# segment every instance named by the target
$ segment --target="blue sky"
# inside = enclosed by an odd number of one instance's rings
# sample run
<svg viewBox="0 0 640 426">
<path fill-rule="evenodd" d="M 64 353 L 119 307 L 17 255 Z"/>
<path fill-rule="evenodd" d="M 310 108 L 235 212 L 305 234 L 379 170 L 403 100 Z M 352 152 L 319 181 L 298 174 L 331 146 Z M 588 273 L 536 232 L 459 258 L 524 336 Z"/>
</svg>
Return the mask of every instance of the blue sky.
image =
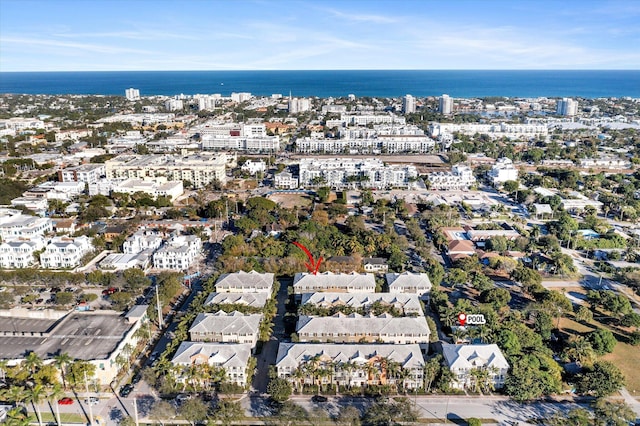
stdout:
<svg viewBox="0 0 640 426">
<path fill-rule="evenodd" d="M 0 71 L 169 70 L 342 69 L 640 69 L 640 1 L 466 0 L 405 0 L 387 1 L 353 0 L 334 1 L 240 0 L 116 0 L 102 1 L 80 0 L 0 0 Z"/>
</svg>

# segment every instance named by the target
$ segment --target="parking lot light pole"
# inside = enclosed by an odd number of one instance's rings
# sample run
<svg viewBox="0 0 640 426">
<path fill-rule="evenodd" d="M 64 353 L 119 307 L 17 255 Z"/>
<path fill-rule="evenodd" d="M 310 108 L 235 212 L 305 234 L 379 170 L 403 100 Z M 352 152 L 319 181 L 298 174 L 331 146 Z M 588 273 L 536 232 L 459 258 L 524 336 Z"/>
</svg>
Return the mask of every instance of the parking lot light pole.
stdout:
<svg viewBox="0 0 640 426">
<path fill-rule="evenodd" d="M 89 395 L 89 391 L 87 377 L 86 370 L 84 373 L 84 377 L 86 392 L 86 399 L 89 411 L 89 415 L 90 425 L 94 426 L 94 423 L 92 411 L 92 403 L 91 399 Z"/>
<path fill-rule="evenodd" d="M 162 329 L 163 325 L 162 311 L 159 296 L 159 288 L 157 282 L 156 285 L 156 298 L 158 314 L 158 319 L 159 329 Z"/>
</svg>

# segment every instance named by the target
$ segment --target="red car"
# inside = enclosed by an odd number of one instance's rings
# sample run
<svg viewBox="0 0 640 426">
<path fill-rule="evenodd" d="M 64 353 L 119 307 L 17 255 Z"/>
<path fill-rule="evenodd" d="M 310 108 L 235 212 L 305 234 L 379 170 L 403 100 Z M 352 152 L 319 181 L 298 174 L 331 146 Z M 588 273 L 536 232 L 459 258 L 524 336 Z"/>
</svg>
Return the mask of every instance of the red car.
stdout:
<svg viewBox="0 0 640 426">
<path fill-rule="evenodd" d="M 68 397 L 61 398 L 63 399 L 58 400 L 58 404 L 61 405 L 69 405 L 73 404 L 73 399 Z"/>
</svg>

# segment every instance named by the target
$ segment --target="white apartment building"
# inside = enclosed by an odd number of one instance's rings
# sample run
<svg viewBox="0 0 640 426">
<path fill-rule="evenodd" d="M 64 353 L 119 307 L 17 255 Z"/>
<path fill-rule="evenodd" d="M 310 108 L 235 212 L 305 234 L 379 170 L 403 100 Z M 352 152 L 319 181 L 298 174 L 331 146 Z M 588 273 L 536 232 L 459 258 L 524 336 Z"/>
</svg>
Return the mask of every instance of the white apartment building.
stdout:
<svg viewBox="0 0 640 426">
<path fill-rule="evenodd" d="M 432 139 L 423 135 L 384 135 L 380 134 L 376 136 L 364 138 L 338 139 L 324 139 L 305 137 L 296 140 L 296 151 L 300 153 L 321 153 L 338 154 L 343 153 L 354 154 L 361 153 L 365 154 L 370 153 L 374 154 L 387 153 L 424 153 L 431 152 L 435 146 L 435 141 Z M 376 133 L 374 131 L 365 133 Z"/>
<path fill-rule="evenodd" d="M 397 309 L 405 315 L 423 316 L 424 314 L 422 305 L 417 294 L 399 293 L 338 293 L 316 292 L 314 293 L 305 293 L 301 295 L 301 301 L 300 306 L 306 305 L 310 305 L 327 308 L 348 306 L 355 309 L 368 308 L 375 304 L 380 304 L 384 306 L 391 306 Z"/>
<path fill-rule="evenodd" d="M 160 196 L 169 197 L 170 200 L 173 200 L 184 193 L 183 181 L 167 181 L 163 178 L 159 176 L 158 181 L 153 181 L 138 179 L 102 179 L 89 185 L 89 195 L 91 196 L 99 194 L 109 196 L 113 193 L 121 193 L 134 194 L 138 192 L 146 193 L 153 198 Z"/>
<path fill-rule="evenodd" d="M 243 102 L 251 100 L 253 97 L 251 93 L 247 92 L 238 92 L 240 93 L 233 92 L 230 96 L 231 100 L 235 102 Z"/>
<path fill-rule="evenodd" d="M 428 179 L 431 189 L 444 190 L 467 190 L 477 182 L 470 167 L 458 164 L 453 166 L 451 172 L 433 172 L 428 174 Z"/>
<path fill-rule="evenodd" d="M 11 205 L 15 207 L 20 206 L 24 207 L 42 216 L 43 216 L 48 208 L 48 203 L 46 197 L 19 197 L 11 200 Z"/>
<path fill-rule="evenodd" d="M 12 131 L 14 136 L 18 132 L 28 129 L 45 129 L 45 122 L 39 119 L 33 118 L 12 117 L 12 118 L 0 120 L 0 129 L 6 129 Z"/>
<path fill-rule="evenodd" d="M 398 345 L 409 344 L 418 344 L 425 352 L 428 347 L 430 331 L 425 316 L 409 317 L 394 317 L 389 314 L 363 316 L 356 313 L 347 315 L 340 313 L 327 317 L 315 317 L 300 315 L 296 327 L 300 342 L 354 343 L 370 343 L 379 342 Z"/>
<path fill-rule="evenodd" d="M 557 104 L 557 108 L 556 113 L 563 116 L 573 116 L 577 115 L 578 109 L 578 102 L 570 98 L 564 98 L 559 100 Z"/>
<path fill-rule="evenodd" d="M 61 182 L 82 182 L 88 184 L 94 183 L 95 182 L 106 174 L 106 169 L 104 164 L 85 164 L 74 167 L 66 168 L 58 171 L 58 180 Z"/>
<path fill-rule="evenodd" d="M 155 231 L 139 229 L 134 234 L 127 238 L 123 244 L 123 253 L 128 254 L 137 254 L 147 250 L 155 251 L 157 249 L 162 245 L 162 237 Z"/>
<path fill-rule="evenodd" d="M 292 173 L 288 172 L 282 172 L 275 175 L 274 178 L 274 184 L 276 188 L 281 189 L 297 189 L 299 185 L 299 181 L 297 177 L 294 177 Z"/>
<path fill-rule="evenodd" d="M 146 193 L 155 198 L 162 196 L 167 197 L 171 200 L 173 200 L 184 193 L 183 182 L 179 180 L 179 181 L 158 182 L 154 181 L 147 181 L 139 179 L 128 179 L 119 183 L 113 188 L 112 192 L 134 194 L 138 192 Z"/>
<path fill-rule="evenodd" d="M 180 344 L 171 362 L 175 366 L 183 367 L 177 379 L 178 383 L 187 381 L 187 371 L 191 366 L 203 364 L 207 364 L 213 367 L 224 369 L 226 382 L 235 384 L 243 387 L 247 385 L 247 380 L 250 376 L 251 372 L 247 371 L 249 359 L 251 355 L 251 345 L 240 343 L 236 344 L 226 343 L 215 343 L 195 342 L 185 341 Z M 204 378 L 201 380 L 208 380 Z"/>
<path fill-rule="evenodd" d="M 515 168 L 511 159 L 504 157 L 499 158 L 488 173 L 488 175 L 492 182 L 495 187 L 507 181 L 517 181 L 519 171 Z"/>
<path fill-rule="evenodd" d="M 403 98 L 403 100 L 402 109 L 403 113 L 407 114 L 410 113 L 415 113 L 416 109 L 416 104 L 415 99 L 412 95 L 408 94 Z"/>
<path fill-rule="evenodd" d="M 212 95 L 194 95 L 194 99 L 197 101 L 198 109 L 199 111 L 206 110 L 211 111 L 215 110 L 216 104 L 221 98 L 221 94 L 216 94 Z"/>
<path fill-rule="evenodd" d="M 611 157 L 604 157 L 600 158 L 588 158 L 580 160 L 580 167 L 585 168 L 593 168 L 620 169 L 627 169 L 631 168 L 631 164 L 630 160 Z"/>
<path fill-rule="evenodd" d="M 77 141 L 80 139 L 91 135 L 91 130 L 60 130 L 55 133 L 55 141 L 58 142 L 69 141 L 67 140 Z"/>
<path fill-rule="evenodd" d="M 247 160 L 241 167 L 241 170 L 250 174 L 255 175 L 259 173 L 264 173 L 267 168 L 266 163 L 262 160 L 255 161 L 251 160 Z"/>
<path fill-rule="evenodd" d="M 179 99 L 168 99 L 164 104 L 166 110 L 169 111 L 180 111 L 184 109 L 184 104 L 183 100 Z"/>
<path fill-rule="evenodd" d="M 0 266 L 4 268 L 27 268 L 33 265 L 37 261 L 34 257 L 34 252 L 43 249 L 45 246 L 45 239 L 41 236 L 35 236 L 27 240 L 23 238 L 18 239 L 4 240 L 0 245 Z"/>
<path fill-rule="evenodd" d="M 171 181 L 182 181 L 187 180 L 191 182 L 194 188 L 199 189 L 216 180 L 222 183 L 226 183 L 226 173 L 227 155 L 215 155 L 200 153 L 200 154 L 184 156 L 164 155 L 121 155 L 105 162 L 107 179 L 129 179 L 133 178 L 147 180 L 156 180 L 161 177 Z"/>
<path fill-rule="evenodd" d="M 407 389 L 417 389 L 423 387 L 423 375 L 424 361 L 419 345 L 352 344 L 280 343 L 275 364 L 278 377 L 289 381 L 296 387 L 301 380 L 304 384 L 315 384 L 319 382 L 323 385 L 336 384 L 347 387 L 356 386 L 400 384 L 402 380 L 402 385 Z M 397 362 L 403 370 L 409 372 L 408 377 L 401 379 L 388 371 L 388 361 Z M 315 378 L 310 369 L 304 367 L 310 364 L 316 364 L 312 367 L 330 371 L 330 375 Z M 296 375 L 300 371 L 304 372 L 301 379 Z"/>
<path fill-rule="evenodd" d="M 127 100 L 132 101 L 140 100 L 140 93 L 139 89 L 131 88 L 129 88 L 125 90 L 125 95 Z"/>
<path fill-rule="evenodd" d="M 68 199 L 79 195 L 83 193 L 85 189 L 86 184 L 82 182 L 44 182 L 35 188 L 49 190 L 51 191 L 47 196 L 48 199 L 56 198 L 57 199 Z"/>
<path fill-rule="evenodd" d="M 496 344 L 462 345 L 458 345 L 443 343 L 442 346 L 444 359 L 447 365 L 454 375 L 453 387 L 459 389 L 472 388 L 474 383 L 474 377 L 470 374 L 472 370 L 477 369 L 488 370 L 491 384 L 496 389 L 502 388 L 508 373 L 509 365 L 498 346 Z"/>
<path fill-rule="evenodd" d="M 296 273 L 294 277 L 293 286 L 295 294 L 319 292 L 335 292 L 358 293 L 374 293 L 376 288 L 375 278 L 374 274 L 362 274 L 354 272 L 347 274 L 337 274 L 327 271 L 327 272 L 315 274 L 305 273 Z"/>
<path fill-rule="evenodd" d="M 244 136 L 225 136 L 206 134 L 201 136 L 201 150 L 224 150 L 262 152 L 271 152 L 280 150 L 280 141 L 279 136 L 254 136 L 250 137 Z"/>
<path fill-rule="evenodd" d="M 401 273 L 387 273 L 385 276 L 390 294 L 414 294 L 418 296 L 422 299 L 428 299 L 432 286 L 429 278 L 426 273 L 420 273 L 405 272 Z"/>
<path fill-rule="evenodd" d="M 82 258 L 93 249 L 90 237 L 82 236 L 73 238 L 64 236 L 62 237 L 53 237 L 45 249 L 45 250 L 40 256 L 41 267 L 50 269 L 71 268 L 78 266 Z"/>
<path fill-rule="evenodd" d="M 201 253 L 202 249 L 202 241 L 198 236 L 191 235 L 172 236 L 168 241 L 155 252 L 153 256 L 153 267 L 159 269 L 167 269 L 179 271 L 185 271 L 194 264 L 197 258 Z"/>
<path fill-rule="evenodd" d="M 523 124 L 497 123 L 488 124 L 476 123 L 430 123 L 428 131 L 430 136 L 436 138 L 455 133 L 460 133 L 468 135 L 481 134 L 485 134 L 493 138 L 498 138 L 505 137 L 511 139 L 518 139 L 529 138 L 548 135 L 548 128 L 546 124 L 535 123 Z"/>
<path fill-rule="evenodd" d="M 441 114 L 448 115 L 452 113 L 453 109 L 453 99 L 446 94 L 443 94 L 439 99 L 439 106 L 438 110 Z"/>
<path fill-rule="evenodd" d="M 0 209 L 0 239 L 7 240 L 17 238 L 22 238 L 31 239 L 37 236 L 42 236 L 45 234 L 53 231 L 53 227 L 51 219 L 25 215 L 20 210 L 6 209 Z"/>
<path fill-rule="evenodd" d="M 290 98 L 288 104 L 288 108 L 289 114 L 295 114 L 311 110 L 311 100 L 304 98 Z"/>
<path fill-rule="evenodd" d="M 325 185 L 335 188 L 344 188 L 361 186 L 367 188 L 377 188 L 381 189 L 395 187 L 410 187 L 417 176 L 417 170 L 415 166 L 403 165 L 385 165 L 380 159 L 357 159 L 343 158 L 329 159 L 305 158 L 300 161 L 300 186 L 302 187 L 314 185 L 314 180 L 321 178 Z"/>
<path fill-rule="evenodd" d="M 175 113 L 135 113 L 133 114 L 119 114 L 102 118 L 97 120 L 97 123 L 103 123 L 126 122 L 138 126 L 142 125 L 145 126 L 163 123 L 171 123 L 175 118 Z"/>
<path fill-rule="evenodd" d="M 254 271 L 246 272 L 240 271 L 235 273 L 228 273 L 220 276 L 215 285 L 216 291 L 220 293 L 265 293 L 271 296 L 274 279 L 274 273 L 261 273 Z"/>
<path fill-rule="evenodd" d="M 258 340 L 259 326 L 263 318 L 263 314 L 250 314 L 246 315 L 236 311 L 228 313 L 221 310 L 215 313 L 202 313 L 198 314 L 189 330 L 190 339 L 194 341 L 207 342 L 236 343 L 247 343 L 254 349 Z"/>
<path fill-rule="evenodd" d="M 343 114 L 341 116 L 341 120 L 349 125 L 366 126 L 370 124 L 391 124 L 402 125 L 406 124 L 406 120 L 404 117 L 398 116 L 392 114 L 376 115 L 368 115 L 364 114 L 360 115 Z"/>
</svg>

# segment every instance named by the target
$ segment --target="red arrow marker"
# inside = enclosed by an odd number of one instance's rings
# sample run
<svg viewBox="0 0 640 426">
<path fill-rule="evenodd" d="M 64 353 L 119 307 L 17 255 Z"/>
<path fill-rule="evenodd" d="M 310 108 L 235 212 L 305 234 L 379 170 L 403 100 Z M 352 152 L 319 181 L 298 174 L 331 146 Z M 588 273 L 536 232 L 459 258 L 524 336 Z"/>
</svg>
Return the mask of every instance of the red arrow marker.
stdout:
<svg viewBox="0 0 640 426">
<path fill-rule="evenodd" d="M 323 259 L 321 256 L 316 263 L 315 261 L 312 254 L 311 253 L 305 246 L 300 243 L 296 242 L 291 242 L 305 252 L 307 256 L 309 259 L 309 263 L 305 263 L 305 265 L 309 271 L 311 273 L 315 275 L 316 275 L 319 269 L 320 263 L 321 263 Z"/>
</svg>

